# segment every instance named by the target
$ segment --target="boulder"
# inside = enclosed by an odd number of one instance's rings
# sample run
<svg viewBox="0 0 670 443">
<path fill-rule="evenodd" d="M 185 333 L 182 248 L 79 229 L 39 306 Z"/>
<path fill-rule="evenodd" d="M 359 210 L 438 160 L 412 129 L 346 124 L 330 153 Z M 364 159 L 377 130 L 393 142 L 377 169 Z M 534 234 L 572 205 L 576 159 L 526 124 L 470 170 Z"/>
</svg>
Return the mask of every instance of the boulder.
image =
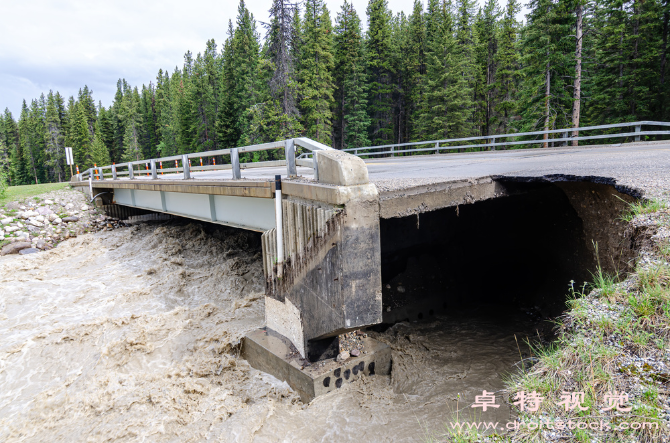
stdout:
<svg viewBox="0 0 670 443">
<path fill-rule="evenodd" d="M 70 210 L 74 208 L 74 205 L 72 203 L 68 203 L 65 205 L 65 209 L 68 210 Z"/>
<path fill-rule="evenodd" d="M 86 205 L 82 205 L 80 209 L 82 211 L 86 211 L 90 208 Z"/>
<path fill-rule="evenodd" d="M 5 218 L 1 220 L 0 219 L 0 223 L 4 225 L 10 224 L 13 220 L 12 218 Z"/>
<path fill-rule="evenodd" d="M 53 223 L 54 225 L 58 225 L 62 223 L 62 222 L 61 218 L 57 217 L 53 220 L 52 224 Z"/>
<path fill-rule="evenodd" d="M 32 247 L 30 242 L 15 242 L 4 246 L 0 252 L 0 256 L 19 253 L 21 250 Z"/>
<path fill-rule="evenodd" d="M 30 254 L 39 252 L 39 249 L 31 247 L 32 248 L 28 248 L 20 250 L 19 253 L 22 255 Z"/>
<path fill-rule="evenodd" d="M 27 224 L 36 227 L 43 227 L 44 225 L 44 224 L 36 219 L 32 219 L 28 221 Z"/>
<path fill-rule="evenodd" d="M 48 216 L 48 218 L 49 222 L 53 222 L 58 218 L 60 218 L 54 213 L 50 213 Z"/>
<path fill-rule="evenodd" d="M 52 200 L 48 199 L 47 198 L 44 202 L 44 204 L 49 205 L 54 204 L 54 202 Z"/>
<path fill-rule="evenodd" d="M 36 248 L 43 250 L 45 250 L 47 246 L 47 243 L 43 240 L 38 240 L 36 243 Z"/>
<path fill-rule="evenodd" d="M 39 215 L 34 218 L 34 219 L 39 222 L 42 223 L 45 221 L 45 217 L 43 215 Z"/>
<path fill-rule="evenodd" d="M 62 219 L 62 221 L 68 223 L 75 222 L 79 221 L 79 218 L 75 216 L 69 216 L 71 217 L 66 217 Z"/>
<path fill-rule="evenodd" d="M 39 215 L 37 212 L 29 210 L 28 210 L 20 213 L 19 214 L 20 218 L 25 219 L 27 219 L 38 216 Z"/>
<path fill-rule="evenodd" d="M 47 216 L 53 212 L 50 208 L 42 206 L 37 209 L 37 211 L 40 215 L 41 216 Z"/>
<path fill-rule="evenodd" d="M 4 229 L 5 232 L 10 233 L 19 230 L 20 228 L 16 226 L 8 226 L 4 228 Z"/>
</svg>

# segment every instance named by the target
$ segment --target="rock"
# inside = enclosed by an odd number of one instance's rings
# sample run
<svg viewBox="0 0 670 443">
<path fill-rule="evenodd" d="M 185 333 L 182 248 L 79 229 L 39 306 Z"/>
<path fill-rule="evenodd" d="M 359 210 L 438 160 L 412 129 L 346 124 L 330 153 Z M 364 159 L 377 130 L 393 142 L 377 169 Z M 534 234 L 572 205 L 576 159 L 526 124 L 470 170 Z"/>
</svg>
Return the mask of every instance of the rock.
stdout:
<svg viewBox="0 0 670 443">
<path fill-rule="evenodd" d="M 27 208 L 23 205 L 21 205 L 17 208 L 20 209 L 22 211 L 23 211 Z"/>
<path fill-rule="evenodd" d="M 37 211 L 40 215 L 41 216 L 46 216 L 52 213 L 53 213 L 53 211 L 47 207 L 39 207 L 37 210 Z"/>
<path fill-rule="evenodd" d="M 86 211 L 90 208 L 86 205 L 82 205 L 80 209 L 82 211 Z"/>
<path fill-rule="evenodd" d="M 60 218 L 54 213 L 50 213 L 48 216 L 48 218 L 49 222 L 53 222 L 58 218 Z"/>
<path fill-rule="evenodd" d="M 47 246 L 46 242 L 43 240 L 38 240 L 36 243 L 36 248 L 43 250 L 45 250 Z"/>
<path fill-rule="evenodd" d="M 406 290 L 405 289 L 403 286 L 398 286 L 397 289 L 398 292 L 401 293 L 405 293 Z"/>
<path fill-rule="evenodd" d="M 38 216 L 39 215 L 38 213 L 34 211 L 29 210 L 27 211 L 26 211 L 19 213 L 19 217 L 23 219 L 27 219 Z"/>
<path fill-rule="evenodd" d="M 35 217 L 35 220 L 41 223 L 43 223 L 45 221 L 45 217 L 43 215 L 39 215 Z"/>
<path fill-rule="evenodd" d="M 38 221 L 35 219 L 30 219 L 27 224 L 36 227 L 42 227 L 45 225 L 39 221 Z"/>
<path fill-rule="evenodd" d="M 1 220 L 0 219 L 0 223 L 2 223 L 4 225 L 10 224 L 13 220 L 12 218 L 5 218 Z"/>
<path fill-rule="evenodd" d="M 19 230 L 20 228 L 16 226 L 7 226 L 9 227 L 5 227 L 4 230 L 5 232 L 10 233 Z"/>
<path fill-rule="evenodd" d="M 0 252 L 0 256 L 19 253 L 22 250 L 31 247 L 31 243 L 27 242 L 15 242 L 4 246 Z"/>
<path fill-rule="evenodd" d="M 346 360 L 350 357 L 350 355 L 348 351 L 343 351 L 337 356 L 336 361 L 341 362 L 345 361 Z"/>
<path fill-rule="evenodd" d="M 19 206 L 20 205 L 16 202 L 10 202 L 5 205 L 5 209 L 8 210 L 13 210 L 20 209 Z"/>
<path fill-rule="evenodd" d="M 51 205 L 55 203 L 52 200 L 48 199 L 47 198 L 44 202 L 44 204 L 49 205 Z"/>
<path fill-rule="evenodd" d="M 68 223 L 75 222 L 79 221 L 79 218 L 75 216 L 69 216 L 71 217 L 66 217 L 62 219 L 62 221 Z"/>
<path fill-rule="evenodd" d="M 62 222 L 61 218 L 57 217 L 53 220 L 52 224 L 53 223 L 55 225 L 60 225 Z"/>
<path fill-rule="evenodd" d="M 356 357 L 360 356 L 360 350 L 358 349 L 353 349 L 350 354 L 351 354 L 352 357 Z"/>
<path fill-rule="evenodd" d="M 65 205 L 65 209 L 68 210 L 70 210 L 74 208 L 74 205 L 72 203 L 68 203 Z"/>
<path fill-rule="evenodd" d="M 28 248 L 20 250 L 19 253 L 22 255 L 30 254 L 39 252 L 40 251 L 36 248 L 30 247 L 32 248 Z"/>
</svg>

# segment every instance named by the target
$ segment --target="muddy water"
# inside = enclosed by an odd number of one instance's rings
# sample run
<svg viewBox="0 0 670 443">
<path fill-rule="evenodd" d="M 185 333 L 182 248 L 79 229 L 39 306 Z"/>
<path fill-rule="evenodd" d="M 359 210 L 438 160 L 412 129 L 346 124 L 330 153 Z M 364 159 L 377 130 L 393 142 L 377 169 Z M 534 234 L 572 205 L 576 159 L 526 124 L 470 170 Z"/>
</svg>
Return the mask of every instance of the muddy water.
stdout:
<svg viewBox="0 0 670 443">
<path fill-rule="evenodd" d="M 41 254 L 0 258 L 0 441 L 151 441 L 261 441 L 423 441 L 426 435 L 438 435 L 457 409 L 462 420 L 476 410 L 468 406 L 482 390 L 497 392 L 503 387 L 501 375 L 512 370 L 520 355 L 514 338 L 533 334 L 533 323 L 515 315 L 485 310 L 461 312 L 416 323 L 400 323 L 383 332 L 370 333 L 393 348 L 393 376 L 362 379 L 304 406 L 286 384 L 253 369 L 238 354 L 240 337 L 263 324 L 262 272 L 258 239 L 252 234 L 230 230 L 206 231 L 199 224 L 153 224 L 82 236 Z M 505 422 L 511 412 L 498 396 L 500 408 L 477 414 L 478 419 Z"/>
</svg>

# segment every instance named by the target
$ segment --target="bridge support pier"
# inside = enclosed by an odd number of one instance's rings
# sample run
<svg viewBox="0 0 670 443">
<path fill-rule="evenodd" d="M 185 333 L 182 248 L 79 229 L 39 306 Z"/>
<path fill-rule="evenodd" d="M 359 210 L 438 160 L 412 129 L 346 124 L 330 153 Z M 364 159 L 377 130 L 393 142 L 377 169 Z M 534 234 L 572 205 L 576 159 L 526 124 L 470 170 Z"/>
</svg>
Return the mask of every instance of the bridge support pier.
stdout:
<svg viewBox="0 0 670 443">
<path fill-rule="evenodd" d="M 379 201 L 376 187 L 368 182 L 367 169 L 361 159 L 339 151 L 318 151 L 317 156 L 321 182 L 327 185 L 307 185 L 284 182 L 283 248 L 285 257 L 281 277 L 277 273 L 275 244 L 277 236 L 273 229 L 263 234 L 266 281 L 266 320 L 268 328 L 288 338 L 303 357 L 313 361 L 334 356 L 338 352 L 337 335 L 381 322 L 382 318 L 379 212 Z"/>
</svg>

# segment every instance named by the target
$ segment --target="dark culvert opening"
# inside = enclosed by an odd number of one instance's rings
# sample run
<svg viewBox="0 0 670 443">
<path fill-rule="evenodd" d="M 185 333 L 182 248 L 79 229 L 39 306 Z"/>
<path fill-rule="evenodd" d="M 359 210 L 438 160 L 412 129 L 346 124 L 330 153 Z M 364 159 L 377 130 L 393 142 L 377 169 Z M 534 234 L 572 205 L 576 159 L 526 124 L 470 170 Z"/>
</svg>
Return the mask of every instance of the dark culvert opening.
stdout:
<svg viewBox="0 0 670 443">
<path fill-rule="evenodd" d="M 507 196 L 416 215 L 381 220 L 381 241 L 384 324 L 427 319 L 433 316 L 458 312 L 517 312 L 539 319 L 551 319 L 564 311 L 571 280 L 576 290 L 580 290 L 600 264 L 606 273 L 628 271 L 633 254 L 633 243 L 624 233 L 625 225 L 621 217 L 627 202 L 635 199 L 610 185 L 590 182 L 558 182 L 506 179 L 501 182 Z M 543 329 L 552 330 L 548 323 Z"/>
</svg>

